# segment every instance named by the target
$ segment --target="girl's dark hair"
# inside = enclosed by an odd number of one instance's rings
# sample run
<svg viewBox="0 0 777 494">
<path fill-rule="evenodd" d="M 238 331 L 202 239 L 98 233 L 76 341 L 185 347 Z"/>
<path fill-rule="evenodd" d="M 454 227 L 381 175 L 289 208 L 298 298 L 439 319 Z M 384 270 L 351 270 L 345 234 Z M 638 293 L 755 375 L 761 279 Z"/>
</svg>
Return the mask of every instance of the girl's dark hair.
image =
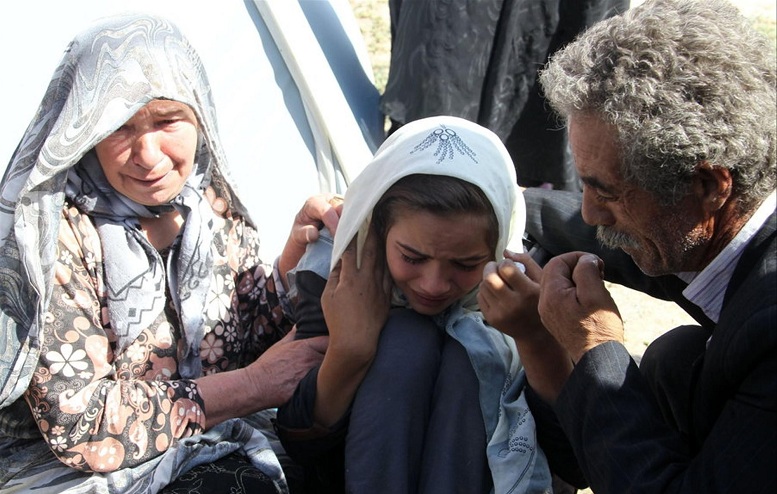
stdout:
<svg viewBox="0 0 777 494">
<path fill-rule="evenodd" d="M 383 195 L 373 210 L 372 223 L 381 239 L 385 239 L 389 230 L 394 224 L 401 211 L 423 211 L 442 216 L 454 215 L 463 213 L 484 216 L 488 218 L 487 244 L 495 251 L 499 235 L 499 227 L 493 207 L 485 194 L 478 186 L 458 178 L 443 175 L 413 174 L 402 178 L 392 185 Z"/>
</svg>

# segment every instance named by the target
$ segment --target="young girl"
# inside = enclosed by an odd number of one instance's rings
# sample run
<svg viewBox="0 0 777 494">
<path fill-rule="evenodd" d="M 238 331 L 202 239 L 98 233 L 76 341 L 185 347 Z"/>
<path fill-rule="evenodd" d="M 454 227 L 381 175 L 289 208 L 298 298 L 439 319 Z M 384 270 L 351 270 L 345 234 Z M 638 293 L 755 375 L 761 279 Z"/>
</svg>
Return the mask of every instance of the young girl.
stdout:
<svg viewBox="0 0 777 494">
<path fill-rule="evenodd" d="M 332 458 L 344 458 L 344 490 L 350 493 L 483 492 L 549 492 L 550 475 L 546 460 L 535 439 L 534 423 L 523 396 L 524 377 L 513 341 L 486 324 L 476 306 L 477 289 L 487 262 L 501 259 L 512 235 L 521 239 L 524 218 L 523 201 L 517 190 L 513 165 L 501 141 L 491 132 L 466 120 L 450 117 L 434 117 L 407 124 L 391 136 L 348 189 L 331 253 L 326 242 L 313 243 L 295 271 L 300 292 L 298 332 L 330 332 L 329 346 L 322 365 L 306 376 L 291 401 L 279 410 L 278 423 L 284 445 L 299 460 L 315 466 L 319 482 L 331 482 Z M 324 319 L 315 317 L 316 289 L 310 271 L 329 279 L 321 297 Z"/>
</svg>

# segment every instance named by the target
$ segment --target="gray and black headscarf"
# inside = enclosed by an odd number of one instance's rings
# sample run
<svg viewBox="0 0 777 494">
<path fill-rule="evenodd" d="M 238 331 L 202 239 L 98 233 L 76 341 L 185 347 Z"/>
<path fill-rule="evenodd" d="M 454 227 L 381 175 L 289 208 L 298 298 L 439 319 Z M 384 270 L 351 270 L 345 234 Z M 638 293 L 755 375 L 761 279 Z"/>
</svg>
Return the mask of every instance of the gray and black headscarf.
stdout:
<svg viewBox="0 0 777 494">
<path fill-rule="evenodd" d="M 163 18 L 140 14 L 129 14 L 104 19 L 77 36 L 69 45 L 51 81 L 40 106 L 6 169 L 0 188 L 0 409 L 16 400 L 27 387 L 39 356 L 39 332 L 50 300 L 61 211 L 66 197 L 93 217 L 103 245 L 110 322 L 117 339 L 117 351 L 124 350 L 163 309 L 166 282 L 180 315 L 186 344 L 179 361 L 182 377 L 195 378 L 200 374 L 199 344 L 202 337 L 202 314 L 209 282 L 212 211 L 204 196 L 204 187 L 211 186 L 230 203 L 232 211 L 247 218 L 247 212 L 239 201 L 226 168 L 226 160 L 217 135 L 215 110 L 207 77 L 196 52 L 174 24 Z M 188 104 L 197 115 L 199 136 L 195 167 L 182 191 L 169 205 L 153 208 L 145 207 L 117 193 L 108 183 L 91 149 L 153 99 L 168 99 Z M 180 242 L 169 257 L 167 281 L 162 258 L 138 231 L 139 217 L 157 215 L 173 208 L 179 211 L 185 220 Z"/>
</svg>

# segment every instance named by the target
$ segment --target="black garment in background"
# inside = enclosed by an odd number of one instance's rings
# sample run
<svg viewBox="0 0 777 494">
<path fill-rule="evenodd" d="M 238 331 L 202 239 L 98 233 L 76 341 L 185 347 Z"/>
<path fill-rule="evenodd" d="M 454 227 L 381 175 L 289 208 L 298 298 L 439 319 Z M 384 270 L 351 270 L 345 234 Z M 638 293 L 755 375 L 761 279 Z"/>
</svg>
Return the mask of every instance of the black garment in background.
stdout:
<svg viewBox="0 0 777 494">
<path fill-rule="evenodd" d="M 390 69 L 386 88 L 381 100 L 381 110 L 392 120 L 392 131 L 403 124 L 425 117 L 444 114 L 462 117 L 491 129 L 502 139 L 515 162 L 519 185 L 534 186 L 546 182 L 561 190 L 579 190 L 577 177 L 567 147 L 566 131 L 553 115 L 541 94 L 536 71 L 544 66 L 551 54 L 596 22 L 628 9 L 630 0 L 389 0 L 392 43 Z"/>
<path fill-rule="evenodd" d="M 294 311 L 297 329 L 294 339 L 304 339 L 312 337 L 328 335 L 328 330 L 321 305 L 321 296 L 328 281 L 313 271 L 307 270 L 300 270 L 295 273 L 295 285 L 297 289 L 297 299 Z"/>
</svg>

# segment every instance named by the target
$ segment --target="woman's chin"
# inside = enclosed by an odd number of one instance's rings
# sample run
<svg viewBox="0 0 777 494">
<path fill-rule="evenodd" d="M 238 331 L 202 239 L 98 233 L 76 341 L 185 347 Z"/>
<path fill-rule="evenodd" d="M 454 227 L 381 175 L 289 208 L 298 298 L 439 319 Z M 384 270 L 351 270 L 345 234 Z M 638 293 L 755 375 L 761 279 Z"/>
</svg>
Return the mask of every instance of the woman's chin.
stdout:
<svg viewBox="0 0 777 494">
<path fill-rule="evenodd" d="M 451 305 L 446 303 L 433 304 L 423 303 L 419 303 L 416 301 L 412 301 L 414 302 L 410 302 L 410 307 L 416 312 L 420 314 L 430 316 L 434 316 L 441 313 L 447 309 Z"/>
</svg>

